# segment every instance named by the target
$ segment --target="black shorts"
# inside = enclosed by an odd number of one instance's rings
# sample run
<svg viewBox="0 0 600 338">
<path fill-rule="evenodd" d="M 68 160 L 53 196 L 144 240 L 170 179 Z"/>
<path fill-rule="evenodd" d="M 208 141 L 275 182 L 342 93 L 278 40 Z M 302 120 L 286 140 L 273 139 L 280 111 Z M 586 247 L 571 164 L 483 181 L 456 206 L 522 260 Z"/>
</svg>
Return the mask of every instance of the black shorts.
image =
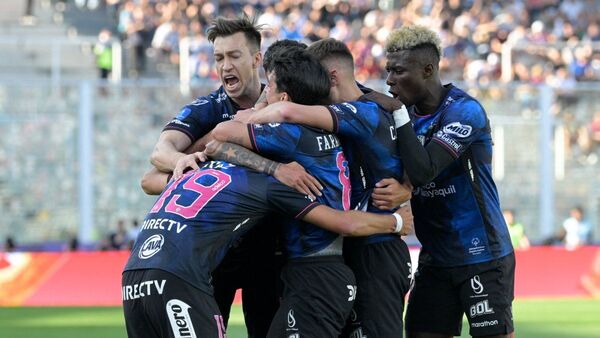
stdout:
<svg viewBox="0 0 600 338">
<path fill-rule="evenodd" d="M 127 332 L 129 338 L 155 338 L 194 337 L 221 338 L 225 337 L 225 327 L 216 303 L 213 297 L 174 275 L 165 271 L 154 269 L 125 271 L 122 276 L 122 296 L 124 313 Z"/>
<path fill-rule="evenodd" d="M 511 334 L 514 330 L 512 312 L 512 302 L 514 298 L 514 288 L 515 256 L 512 252 L 510 255 L 488 262 L 456 267 L 438 267 L 425 264 L 419 264 L 414 283 L 409 299 L 406 317 L 406 324 L 407 332 L 427 332 L 459 336 L 461 333 L 463 313 L 467 315 L 470 327 L 470 335 L 475 337 L 482 336 Z"/>
<path fill-rule="evenodd" d="M 303 258 L 291 261 L 285 266 L 282 272 L 282 277 L 284 284 L 284 293 L 281 305 L 275 316 L 267 337 L 272 338 L 328 338 L 338 337 L 352 308 L 352 305 L 356 295 L 356 285 L 353 273 L 344 263 L 341 256 L 325 256 L 319 257 Z"/>
<path fill-rule="evenodd" d="M 227 325 L 231 307 L 237 290 L 242 288 L 242 303 L 247 330 L 248 338 L 265 338 L 274 315 L 278 308 L 281 295 L 281 284 L 280 275 L 284 260 L 277 247 L 277 228 L 265 223 L 261 223 L 244 235 L 240 242 L 230 249 L 219 266 L 214 270 L 212 282 L 215 299 L 223 316 L 225 325 Z"/>
<path fill-rule="evenodd" d="M 395 338 L 403 336 L 403 317 L 405 296 L 410 287 L 411 273 L 411 262 L 409 250 L 405 242 L 400 237 L 396 239 L 365 245 L 353 245 L 344 247 L 344 256 L 348 265 L 354 272 L 357 282 L 357 296 L 354 307 L 342 337 L 362 337 Z"/>
</svg>

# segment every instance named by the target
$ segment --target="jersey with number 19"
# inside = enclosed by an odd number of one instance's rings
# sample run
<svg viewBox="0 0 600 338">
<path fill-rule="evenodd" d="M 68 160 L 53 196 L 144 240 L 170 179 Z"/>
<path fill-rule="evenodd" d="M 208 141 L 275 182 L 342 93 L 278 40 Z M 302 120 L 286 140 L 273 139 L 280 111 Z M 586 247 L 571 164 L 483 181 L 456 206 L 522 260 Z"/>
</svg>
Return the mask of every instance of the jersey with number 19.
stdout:
<svg viewBox="0 0 600 338">
<path fill-rule="evenodd" d="M 270 211 L 278 211 L 298 218 L 304 215 L 318 205 L 307 197 L 283 185 L 270 176 L 225 162 L 215 161 L 207 163 L 200 169 L 189 172 L 180 179 L 170 184 L 157 200 L 144 221 L 124 271 L 143 269 L 159 269 L 172 273 L 203 291 L 212 294 L 210 283 L 211 272 L 221 261 L 232 244 Z"/>
</svg>

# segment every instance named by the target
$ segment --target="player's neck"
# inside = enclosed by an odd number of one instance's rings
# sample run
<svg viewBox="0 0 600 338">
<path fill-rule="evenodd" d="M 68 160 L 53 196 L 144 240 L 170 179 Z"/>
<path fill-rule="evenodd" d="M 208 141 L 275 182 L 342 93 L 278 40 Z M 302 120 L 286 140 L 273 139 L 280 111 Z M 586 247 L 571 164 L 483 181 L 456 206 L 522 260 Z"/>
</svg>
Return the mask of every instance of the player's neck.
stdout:
<svg viewBox="0 0 600 338">
<path fill-rule="evenodd" d="M 345 79 L 337 85 L 337 91 L 338 95 L 336 103 L 354 101 L 358 100 L 363 94 L 359 87 L 357 85 L 355 79 Z"/>
<path fill-rule="evenodd" d="M 239 107 L 243 109 L 253 108 L 261 93 L 261 86 L 260 81 L 256 80 L 254 84 L 252 84 L 247 93 L 236 98 L 232 98 Z"/>
</svg>

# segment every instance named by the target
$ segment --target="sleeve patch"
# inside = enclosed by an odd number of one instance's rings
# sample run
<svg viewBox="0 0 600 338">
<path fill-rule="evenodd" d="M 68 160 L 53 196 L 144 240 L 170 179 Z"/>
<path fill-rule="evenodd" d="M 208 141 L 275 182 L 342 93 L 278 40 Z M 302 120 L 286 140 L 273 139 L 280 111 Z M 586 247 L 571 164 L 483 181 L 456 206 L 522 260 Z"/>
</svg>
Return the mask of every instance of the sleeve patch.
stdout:
<svg viewBox="0 0 600 338">
<path fill-rule="evenodd" d="M 470 136 L 472 132 L 472 127 L 469 125 L 462 124 L 459 122 L 453 122 L 451 123 L 446 125 L 442 128 L 443 133 L 456 136 L 456 137 L 465 138 Z"/>
<path fill-rule="evenodd" d="M 460 154 L 463 146 L 458 142 L 452 138 L 452 137 L 440 130 L 435 135 L 434 139 L 435 139 L 439 141 L 451 149 L 456 154 Z"/>
</svg>

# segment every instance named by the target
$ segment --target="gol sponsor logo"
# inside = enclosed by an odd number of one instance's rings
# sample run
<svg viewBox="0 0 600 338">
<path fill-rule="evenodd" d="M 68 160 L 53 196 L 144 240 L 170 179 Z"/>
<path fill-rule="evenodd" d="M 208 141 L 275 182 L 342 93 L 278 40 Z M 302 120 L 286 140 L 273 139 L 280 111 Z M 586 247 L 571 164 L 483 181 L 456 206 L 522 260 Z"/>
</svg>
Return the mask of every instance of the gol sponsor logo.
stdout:
<svg viewBox="0 0 600 338">
<path fill-rule="evenodd" d="M 138 257 L 142 259 L 147 259 L 151 257 L 161 250 L 164 243 L 164 237 L 159 234 L 150 237 L 144 241 L 142 245 L 138 254 Z"/>
</svg>

